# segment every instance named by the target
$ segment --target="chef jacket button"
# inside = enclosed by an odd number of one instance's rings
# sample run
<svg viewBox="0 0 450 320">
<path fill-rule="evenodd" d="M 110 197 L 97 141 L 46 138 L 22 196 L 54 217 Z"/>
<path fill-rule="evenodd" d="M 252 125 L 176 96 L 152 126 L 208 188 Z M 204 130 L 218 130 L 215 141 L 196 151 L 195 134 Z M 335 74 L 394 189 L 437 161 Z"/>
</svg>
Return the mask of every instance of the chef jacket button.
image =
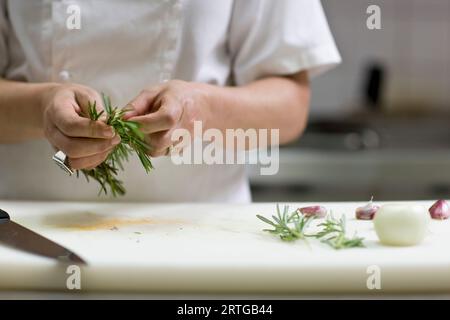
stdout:
<svg viewBox="0 0 450 320">
<path fill-rule="evenodd" d="M 59 76 L 60 80 L 64 81 L 68 81 L 70 78 L 71 77 L 69 72 L 66 70 L 62 70 L 59 74 Z"/>
<path fill-rule="evenodd" d="M 182 5 L 180 1 L 176 1 L 173 5 L 173 10 L 174 8 L 177 12 L 178 11 L 182 9 Z"/>
</svg>

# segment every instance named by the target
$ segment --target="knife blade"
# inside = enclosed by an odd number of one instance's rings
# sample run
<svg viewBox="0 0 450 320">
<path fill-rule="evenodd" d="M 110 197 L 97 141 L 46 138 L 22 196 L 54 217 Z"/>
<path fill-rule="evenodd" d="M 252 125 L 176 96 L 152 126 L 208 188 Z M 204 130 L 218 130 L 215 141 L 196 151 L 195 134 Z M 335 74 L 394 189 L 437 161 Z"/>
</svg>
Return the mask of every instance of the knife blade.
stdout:
<svg viewBox="0 0 450 320">
<path fill-rule="evenodd" d="M 87 264 L 83 259 L 73 252 L 54 242 L 40 235 L 35 232 L 20 225 L 11 220 L 8 213 L 0 209 L 0 242 L 10 247 L 38 255 L 59 260 L 59 261 L 67 263 L 72 263 L 85 265 Z"/>
</svg>

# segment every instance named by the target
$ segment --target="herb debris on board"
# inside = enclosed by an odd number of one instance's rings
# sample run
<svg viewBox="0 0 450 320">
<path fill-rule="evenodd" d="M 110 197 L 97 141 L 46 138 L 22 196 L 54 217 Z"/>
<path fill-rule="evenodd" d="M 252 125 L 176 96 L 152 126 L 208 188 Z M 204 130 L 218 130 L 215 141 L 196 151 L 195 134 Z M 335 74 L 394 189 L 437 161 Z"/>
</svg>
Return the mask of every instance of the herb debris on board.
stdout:
<svg viewBox="0 0 450 320">
<path fill-rule="evenodd" d="M 360 247 L 364 247 L 363 238 L 355 236 L 351 238 L 347 237 L 346 232 L 346 228 L 345 217 L 343 216 L 339 219 L 334 218 L 331 214 L 327 215 L 324 222 L 318 224 L 319 231 L 315 233 L 307 233 L 308 228 L 313 220 L 318 218 L 314 216 L 301 215 L 298 210 L 297 210 L 289 214 L 289 206 L 285 206 L 282 213 L 281 212 L 278 203 L 277 205 L 277 215 L 273 215 L 272 220 L 260 215 L 256 215 L 259 219 L 273 227 L 273 229 L 264 229 L 263 231 L 279 236 L 281 240 L 286 241 L 305 240 L 309 237 L 318 239 L 335 249 L 340 249 Z"/>
<path fill-rule="evenodd" d="M 257 215 L 258 218 L 264 222 L 275 228 L 273 229 L 264 229 L 264 231 L 277 235 L 284 241 L 293 241 L 306 238 L 305 230 L 309 224 L 314 218 L 301 215 L 296 211 L 289 213 L 289 207 L 287 206 L 284 207 L 283 214 L 280 210 L 278 203 L 277 206 L 277 215 L 272 215 L 273 221 L 261 215 Z"/>
<path fill-rule="evenodd" d="M 122 181 L 117 178 L 119 170 L 124 170 L 123 164 L 128 161 L 130 156 L 134 153 L 137 155 L 146 173 L 149 173 L 153 168 L 150 157 L 147 154 L 149 147 L 144 139 L 144 135 L 140 130 L 140 125 L 136 122 L 126 120 L 122 119 L 127 109 L 120 109 L 112 106 L 109 96 L 102 94 L 103 103 L 105 108 L 100 113 L 96 108 L 96 102 L 88 104 L 88 117 L 93 121 L 98 121 L 103 114 L 106 113 L 106 124 L 113 127 L 115 133 L 120 136 L 121 141 L 114 149 L 103 163 L 91 170 L 81 170 L 89 183 L 90 177 L 100 184 L 99 196 L 103 191 L 104 195 L 108 194 L 108 187 L 114 197 L 127 193 Z M 79 176 L 79 170 L 76 175 Z"/>
<path fill-rule="evenodd" d="M 331 214 L 326 218 L 325 222 L 319 223 L 321 224 L 317 225 L 323 229 L 314 235 L 314 236 L 330 246 L 335 249 L 351 248 L 356 247 L 364 247 L 363 242 L 364 238 L 355 236 L 349 239 L 346 235 L 346 220 L 344 215 L 339 219 L 334 218 Z"/>
</svg>

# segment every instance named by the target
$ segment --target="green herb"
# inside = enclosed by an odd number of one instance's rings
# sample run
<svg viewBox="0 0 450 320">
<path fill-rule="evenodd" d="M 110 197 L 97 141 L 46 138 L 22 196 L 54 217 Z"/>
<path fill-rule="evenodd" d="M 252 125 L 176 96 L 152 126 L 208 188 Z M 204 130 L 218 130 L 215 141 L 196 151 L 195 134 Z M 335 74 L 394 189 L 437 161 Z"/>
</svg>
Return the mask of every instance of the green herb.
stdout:
<svg viewBox="0 0 450 320">
<path fill-rule="evenodd" d="M 346 221 L 343 215 L 339 220 L 334 218 L 332 215 L 329 215 L 324 222 L 318 225 L 323 229 L 313 236 L 336 249 L 350 248 L 359 247 L 364 247 L 363 242 L 364 238 L 358 237 L 356 235 L 352 238 L 346 237 Z"/>
<path fill-rule="evenodd" d="M 277 216 L 273 215 L 272 220 L 260 215 L 256 215 L 259 219 L 273 227 L 273 229 L 266 229 L 262 230 L 272 234 L 277 235 L 284 241 L 306 240 L 309 237 L 316 238 L 336 249 L 340 249 L 358 247 L 363 247 L 363 238 L 358 237 L 348 238 L 346 236 L 345 216 L 338 220 L 331 215 L 328 215 L 324 223 L 317 224 L 320 229 L 317 233 L 308 234 L 307 230 L 312 220 L 317 219 L 314 217 L 309 217 L 299 214 L 297 210 L 289 214 L 289 206 L 284 207 L 283 213 L 280 212 L 279 205 L 277 205 Z"/>
<path fill-rule="evenodd" d="M 131 154 L 136 153 L 146 172 L 149 173 L 153 168 L 148 152 L 149 148 L 144 139 L 144 134 L 140 131 L 138 122 L 128 121 L 123 119 L 126 109 L 113 108 L 109 97 L 102 94 L 103 101 L 105 109 L 99 113 L 96 108 L 96 102 L 92 103 L 89 102 L 88 109 L 88 117 L 93 121 L 98 121 L 102 115 L 106 112 L 106 124 L 112 126 L 115 131 L 120 137 L 121 141 L 114 149 L 103 163 L 91 170 L 81 170 L 88 182 L 90 177 L 100 184 L 99 196 L 102 192 L 106 195 L 108 192 L 108 187 L 114 197 L 125 194 L 126 190 L 122 182 L 117 177 L 119 170 L 124 170 L 124 162 L 128 161 Z M 76 175 L 79 176 L 79 170 Z"/>
<path fill-rule="evenodd" d="M 270 220 L 261 215 L 257 215 L 258 218 L 264 222 L 275 228 L 273 229 L 264 229 L 264 231 L 277 235 L 284 241 L 293 241 L 299 239 L 306 239 L 305 231 L 310 222 L 313 220 L 313 217 L 306 217 L 302 215 L 299 215 L 297 211 L 291 212 L 293 213 L 288 213 L 289 209 L 289 205 L 284 207 L 283 213 L 280 212 L 279 206 L 277 203 L 277 216 L 272 216 L 273 221 Z"/>
</svg>

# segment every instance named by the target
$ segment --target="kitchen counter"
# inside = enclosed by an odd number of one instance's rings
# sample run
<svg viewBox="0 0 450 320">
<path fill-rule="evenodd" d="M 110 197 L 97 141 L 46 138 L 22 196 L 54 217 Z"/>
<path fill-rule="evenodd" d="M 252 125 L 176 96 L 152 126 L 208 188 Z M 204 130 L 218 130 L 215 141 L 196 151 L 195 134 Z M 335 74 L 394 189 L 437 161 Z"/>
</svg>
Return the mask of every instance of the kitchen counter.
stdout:
<svg viewBox="0 0 450 320">
<path fill-rule="evenodd" d="M 353 218 L 354 210 L 361 203 L 322 203 L 337 215 L 347 215 L 349 235 L 356 232 L 365 238 L 366 247 L 336 251 L 317 241 L 286 243 L 260 230 L 267 227 L 254 216 L 260 214 L 268 216 L 275 212 L 275 203 L 243 205 L 199 204 L 135 204 L 22 202 L 0 201 L 0 207 L 10 213 L 13 220 L 73 250 L 87 260 L 90 265 L 81 268 L 82 295 L 87 298 L 118 297 L 152 298 L 185 297 L 299 298 L 392 297 L 450 297 L 450 255 L 444 255 L 450 243 L 450 221 L 433 221 L 426 241 L 420 246 L 404 248 L 385 247 L 378 243 L 371 221 L 357 221 Z M 50 260 L 0 246 L 0 298 L 17 297 L 27 298 L 35 296 L 65 298 L 81 297 L 66 288 L 66 266 Z M 381 290 L 367 288 L 368 267 L 376 265 L 381 269 Z M 307 205 L 294 203 L 291 208 Z M 431 202 L 419 202 L 426 207 Z"/>
<path fill-rule="evenodd" d="M 450 152 L 446 150 L 394 150 L 390 149 L 351 151 L 297 149 L 293 148 L 281 148 L 279 159 L 279 172 L 272 176 L 265 176 L 260 174 L 260 167 L 256 165 L 249 166 L 250 181 L 253 188 L 254 201 L 265 201 L 280 200 L 287 201 L 309 199 L 306 201 L 341 201 L 346 198 L 355 201 L 368 201 L 372 195 L 375 199 L 394 200 L 424 200 L 445 197 L 449 194 L 450 186 Z"/>
<path fill-rule="evenodd" d="M 305 132 L 299 140 L 281 148 L 279 156 L 279 172 L 272 176 L 262 176 L 258 165 L 249 166 L 254 201 L 367 201 L 373 195 L 375 199 L 392 200 L 421 200 L 447 198 L 450 193 L 450 145 L 448 137 L 450 136 L 449 118 L 444 115 L 427 116 L 423 115 L 411 116 L 391 115 L 361 112 L 350 117 L 340 118 L 319 118 L 311 119 Z"/>
</svg>

